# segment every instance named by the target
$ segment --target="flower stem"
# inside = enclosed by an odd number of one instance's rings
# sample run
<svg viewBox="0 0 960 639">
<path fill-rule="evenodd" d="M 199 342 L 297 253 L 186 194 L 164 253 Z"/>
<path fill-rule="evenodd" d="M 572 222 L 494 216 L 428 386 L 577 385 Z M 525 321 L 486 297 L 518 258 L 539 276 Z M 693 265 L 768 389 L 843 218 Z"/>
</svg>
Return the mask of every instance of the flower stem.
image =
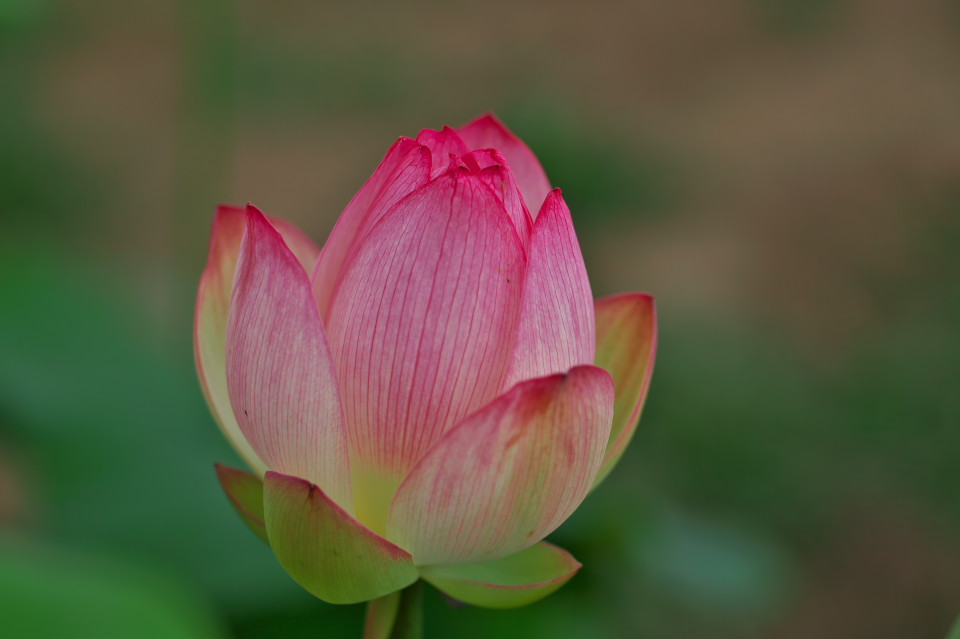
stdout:
<svg viewBox="0 0 960 639">
<path fill-rule="evenodd" d="M 368 602 L 363 639 L 423 639 L 423 614 L 422 610 L 423 590 L 421 582 L 418 581 L 405 589 Z"/>
<path fill-rule="evenodd" d="M 401 598 L 396 620 L 390 639 L 423 639 L 423 584 L 419 580 L 401 592 Z"/>
</svg>

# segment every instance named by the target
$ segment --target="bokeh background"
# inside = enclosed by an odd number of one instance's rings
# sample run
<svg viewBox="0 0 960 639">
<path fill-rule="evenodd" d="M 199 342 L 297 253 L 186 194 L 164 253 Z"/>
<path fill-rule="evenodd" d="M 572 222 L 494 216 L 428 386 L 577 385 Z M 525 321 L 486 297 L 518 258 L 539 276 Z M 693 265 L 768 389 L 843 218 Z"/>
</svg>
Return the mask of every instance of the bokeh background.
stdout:
<svg viewBox="0 0 960 639">
<path fill-rule="evenodd" d="M 622 465 L 554 537 L 586 566 L 568 586 L 543 603 L 508 613 L 451 607 L 434 591 L 427 596 L 427 637 L 512 638 L 920 639 L 945 637 L 960 604 L 960 7 L 956 0 L 659 0 L 416 2 L 0 0 L 0 633 L 5 637 L 358 638 L 363 608 L 327 606 L 299 590 L 231 510 L 214 477 L 212 462 L 238 463 L 206 411 L 193 368 L 191 341 L 193 301 L 215 203 L 252 201 L 273 215 L 291 219 L 322 242 L 340 211 L 397 136 L 494 111 L 529 142 L 571 205 L 596 295 L 641 288 L 657 295 L 661 324 L 660 352 L 646 413 Z"/>
</svg>

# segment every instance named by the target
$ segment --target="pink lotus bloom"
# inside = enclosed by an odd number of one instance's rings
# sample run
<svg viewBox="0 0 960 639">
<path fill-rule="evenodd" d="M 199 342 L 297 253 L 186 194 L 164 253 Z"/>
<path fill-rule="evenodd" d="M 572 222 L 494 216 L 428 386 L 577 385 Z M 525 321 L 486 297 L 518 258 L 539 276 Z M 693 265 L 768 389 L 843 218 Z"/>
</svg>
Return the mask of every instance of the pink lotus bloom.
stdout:
<svg viewBox="0 0 960 639">
<path fill-rule="evenodd" d="M 651 376 L 656 340 L 654 302 L 648 294 L 626 294 L 594 301 L 568 207 L 528 147 L 491 115 L 457 129 L 423 130 L 416 139 L 400 138 L 345 210 L 322 250 L 294 226 L 253 208 L 220 207 L 215 217 L 208 264 L 199 287 L 195 326 L 196 361 L 206 398 L 225 435 L 255 473 L 217 467 L 224 489 L 247 523 L 270 544 L 282 566 L 307 590 L 330 603 L 367 601 L 401 589 L 422 577 L 456 599 L 493 608 L 526 604 L 559 588 L 580 566 L 568 553 L 542 540 L 566 520 L 621 456 L 637 424 Z"/>
</svg>

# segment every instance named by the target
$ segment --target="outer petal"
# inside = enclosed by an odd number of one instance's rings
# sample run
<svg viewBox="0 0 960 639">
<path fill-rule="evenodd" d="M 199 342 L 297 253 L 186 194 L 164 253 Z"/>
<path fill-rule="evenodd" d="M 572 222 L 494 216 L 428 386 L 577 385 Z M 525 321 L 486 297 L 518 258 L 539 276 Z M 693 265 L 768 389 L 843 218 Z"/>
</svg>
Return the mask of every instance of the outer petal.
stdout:
<svg viewBox="0 0 960 639">
<path fill-rule="evenodd" d="M 431 169 L 431 155 L 428 148 L 408 138 L 400 138 L 390 149 L 378 168 L 344 210 L 325 245 L 312 275 L 312 285 L 322 317 L 326 317 L 342 266 L 359 238 L 363 237 L 396 202 L 427 182 Z"/>
<path fill-rule="evenodd" d="M 246 223 L 246 212 L 243 208 L 220 206 L 216 213 L 212 232 L 208 262 L 200 282 L 196 304 L 194 334 L 195 357 L 202 388 L 208 404 L 224 434 L 247 464 L 260 475 L 266 470 L 266 466 L 246 441 L 234 416 L 227 389 L 225 354 L 227 323 L 235 271 Z M 309 268 L 319 251 L 305 234 L 293 225 L 273 218 L 271 222 L 303 264 Z"/>
<path fill-rule="evenodd" d="M 529 250 L 529 262 L 517 339 L 511 368 L 504 385 L 505 390 L 520 381 L 567 370 L 574 366 L 593 363 L 595 350 L 595 329 L 594 308 L 590 285 L 569 211 L 559 190 L 555 189 L 548 196 L 535 222 Z"/>
<path fill-rule="evenodd" d="M 455 168 L 399 204 L 369 235 L 347 268 L 330 317 L 329 331 L 350 429 L 351 460 L 358 516 L 375 530 L 382 532 L 391 496 L 408 470 L 445 431 L 498 395 L 515 337 L 525 263 L 522 246 L 495 194 L 465 169 Z"/>
<path fill-rule="evenodd" d="M 216 471 L 223 490 L 239 515 L 255 534 L 269 544 L 264 520 L 263 501 L 263 484 L 259 477 L 241 470 L 235 469 L 219 464 L 215 464 Z"/>
<path fill-rule="evenodd" d="M 446 126 L 439 131 L 424 128 L 417 136 L 417 142 L 429 148 L 432 155 L 432 177 L 436 177 L 448 169 L 451 163 L 450 156 L 464 156 L 469 150 L 457 132 Z"/>
<path fill-rule="evenodd" d="M 515 554 L 499 559 L 477 563 L 431 566 L 421 566 L 419 570 L 422 577 L 447 595 L 468 604 L 490 608 L 514 608 L 530 604 L 551 594 L 565 584 L 580 569 L 581 564 L 566 551 L 546 542 L 541 542 Z"/>
<path fill-rule="evenodd" d="M 409 554 L 359 523 L 316 486 L 304 480 L 271 471 L 266 474 L 264 484 L 264 515 L 270 543 L 280 563 L 301 586 L 319 598 L 330 603 L 346 604 L 371 600 L 395 591 L 416 581 L 418 574 Z"/>
<path fill-rule="evenodd" d="M 239 425 L 248 442 L 269 468 L 307 478 L 323 487 L 330 496 L 348 509 L 352 509 L 346 432 L 340 395 L 325 334 L 306 273 L 277 232 L 255 208 L 248 207 L 247 229 L 241 250 L 227 333 L 227 383 Z"/>
<path fill-rule="evenodd" d="M 516 177 L 525 201 L 532 212 L 538 210 L 550 189 L 550 184 L 544 171 L 536 157 L 526 144 L 510 131 L 493 114 L 487 114 L 456 130 L 470 149 L 495 148 L 502 152 Z"/>
<path fill-rule="evenodd" d="M 649 295 L 641 293 L 631 293 L 601 299 L 596 302 L 597 341 L 596 364 L 610 372 L 616 386 L 616 399 L 613 425 L 602 466 L 595 483 L 602 481 L 621 457 L 635 431 L 645 400 L 652 375 L 657 343 L 657 325 L 654 299 Z"/>
<path fill-rule="evenodd" d="M 613 414 L 614 388 L 609 373 L 593 366 L 581 366 L 562 374 L 524 382 L 463 421 L 434 446 L 405 479 L 391 505 L 387 536 L 411 552 L 419 565 L 473 562 L 503 557 L 529 547 L 557 528 L 579 505 L 588 492 L 599 469 Z"/>
</svg>

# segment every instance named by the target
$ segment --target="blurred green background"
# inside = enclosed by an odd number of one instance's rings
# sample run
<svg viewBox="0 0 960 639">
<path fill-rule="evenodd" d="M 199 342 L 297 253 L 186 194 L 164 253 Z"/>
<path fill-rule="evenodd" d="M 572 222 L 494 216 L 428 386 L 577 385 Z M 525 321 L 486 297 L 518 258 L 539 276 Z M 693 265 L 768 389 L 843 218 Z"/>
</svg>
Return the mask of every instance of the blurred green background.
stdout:
<svg viewBox="0 0 960 639">
<path fill-rule="evenodd" d="M 271 214 L 293 220 L 320 241 L 395 138 L 493 110 L 528 141 L 571 204 L 596 295 L 646 289 L 659 299 L 661 346 L 646 415 L 622 465 L 553 538 L 585 563 L 580 575 L 549 600 L 509 613 L 450 607 L 433 591 L 427 597 L 427 637 L 512 638 L 920 639 L 944 637 L 960 605 L 960 129 L 960 2 L 942 0 L 800 0 L 525 2 L 309 2 L 0 0 L 0 635 L 18 637 L 360 637 L 362 606 L 327 606 L 299 590 L 231 510 L 216 482 L 212 462 L 238 463 L 206 410 L 193 369 L 191 338 L 193 302 L 215 203 L 252 201 Z"/>
</svg>

